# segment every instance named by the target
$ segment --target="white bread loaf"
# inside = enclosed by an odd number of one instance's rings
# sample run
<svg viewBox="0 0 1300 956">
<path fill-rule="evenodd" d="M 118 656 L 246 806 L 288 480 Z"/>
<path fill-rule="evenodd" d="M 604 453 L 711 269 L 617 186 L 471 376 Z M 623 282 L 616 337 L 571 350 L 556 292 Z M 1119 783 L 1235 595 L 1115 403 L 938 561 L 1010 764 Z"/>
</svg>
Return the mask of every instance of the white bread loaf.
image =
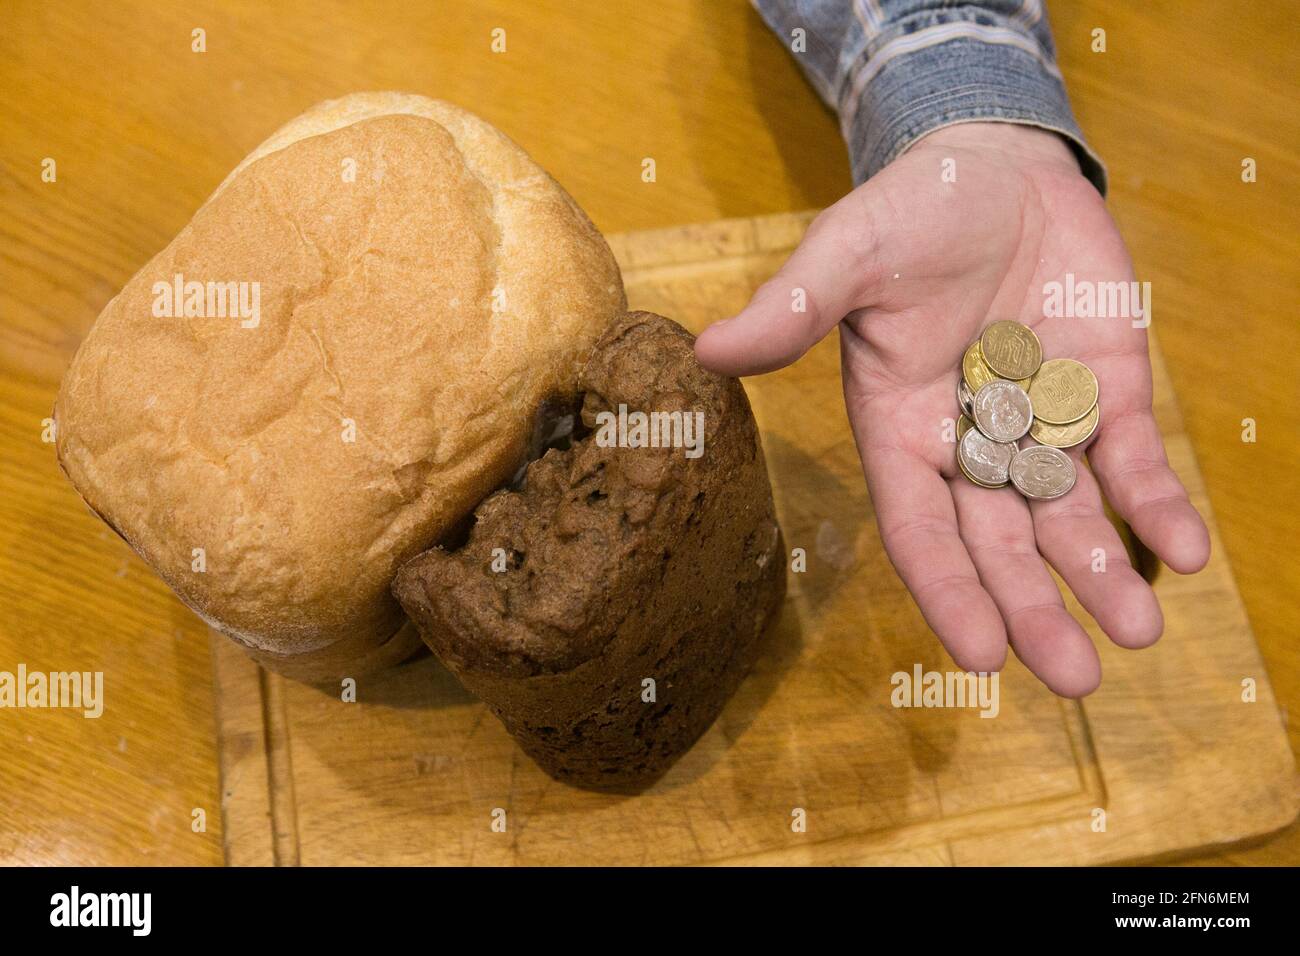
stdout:
<svg viewBox="0 0 1300 956">
<path fill-rule="evenodd" d="M 354 674 L 404 656 L 419 643 L 388 589 L 398 566 L 442 537 L 522 463 L 538 406 L 546 399 L 573 397 L 579 371 L 597 338 L 626 308 L 620 273 L 604 240 L 569 196 L 511 140 L 484 121 L 451 105 L 406 93 L 364 93 L 321 104 L 284 126 L 237 167 L 174 240 L 134 277 L 100 314 L 63 381 L 56 407 L 58 461 L 87 504 L 124 537 L 191 608 L 271 667 L 308 679 Z"/>
</svg>

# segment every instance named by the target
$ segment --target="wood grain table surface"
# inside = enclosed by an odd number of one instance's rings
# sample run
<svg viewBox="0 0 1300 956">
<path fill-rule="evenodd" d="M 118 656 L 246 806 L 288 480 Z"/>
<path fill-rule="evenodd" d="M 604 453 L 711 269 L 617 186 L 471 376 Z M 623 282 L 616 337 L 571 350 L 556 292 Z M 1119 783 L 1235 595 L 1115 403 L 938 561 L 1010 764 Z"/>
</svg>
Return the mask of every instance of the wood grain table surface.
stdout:
<svg viewBox="0 0 1300 956">
<path fill-rule="evenodd" d="M 0 863 L 217 864 L 223 860 L 208 632 L 110 531 L 89 515 L 59 473 L 43 433 L 60 377 L 96 315 L 132 274 L 171 239 L 231 168 L 277 126 L 319 100 L 362 89 L 403 89 L 456 101 L 506 130 L 565 185 L 603 231 L 614 232 L 828 205 L 849 187 L 847 158 L 835 124 L 780 44 L 741 0 L 326 3 L 8 2 L 0 26 L 0 669 L 103 671 L 109 706 L 97 721 L 66 710 L 0 710 Z M 1110 204 L 1131 248 L 1139 278 L 1152 282 L 1155 321 L 1233 567 L 1275 690 L 1284 707 L 1300 702 L 1300 559 L 1300 449 L 1294 423 L 1300 400 L 1300 162 L 1294 3 L 1063 1 L 1050 5 L 1059 56 L 1081 125 L 1111 170 Z M 1204 853 L 1191 862 L 1276 865 L 1300 863 L 1300 826 L 1253 844 Z M 657 182 L 641 181 L 643 158 L 656 160 Z M 206 53 L 190 50 L 195 28 L 206 30 Z M 1095 28 L 1106 30 L 1106 53 L 1090 50 Z M 1241 181 L 1246 157 L 1257 162 L 1257 182 Z M 505 29 L 506 52 L 491 51 L 493 29 Z M 57 181 L 41 180 L 46 158 L 56 161 Z M 1241 440 L 1247 418 L 1256 422 L 1257 441 Z M 1288 721 L 1293 750 L 1300 749 L 1300 732 Z"/>
</svg>

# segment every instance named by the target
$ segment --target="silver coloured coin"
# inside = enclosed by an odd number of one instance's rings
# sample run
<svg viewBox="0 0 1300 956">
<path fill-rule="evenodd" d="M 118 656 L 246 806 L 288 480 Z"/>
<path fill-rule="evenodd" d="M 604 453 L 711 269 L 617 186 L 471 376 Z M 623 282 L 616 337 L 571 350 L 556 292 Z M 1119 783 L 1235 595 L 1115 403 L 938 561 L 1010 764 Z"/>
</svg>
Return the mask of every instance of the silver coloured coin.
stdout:
<svg viewBox="0 0 1300 956">
<path fill-rule="evenodd" d="M 959 405 L 968 418 L 973 418 L 973 403 L 974 395 L 969 387 L 963 378 L 959 378 L 957 388 L 957 397 Z"/>
<path fill-rule="evenodd" d="M 1033 422 L 1032 405 L 1028 395 L 1014 382 L 998 379 L 986 383 L 974 394 L 972 417 L 979 429 L 995 442 L 1015 442 L 1028 432 Z"/>
<path fill-rule="evenodd" d="M 1074 464 L 1070 457 L 1057 448 L 1041 445 L 1032 445 L 1016 453 L 1009 467 L 1010 480 L 1020 492 L 1028 498 L 1039 500 L 1051 500 L 1066 494 L 1074 485 L 1077 477 Z"/>
<path fill-rule="evenodd" d="M 972 478 L 989 485 L 999 486 L 1007 483 L 1009 475 L 1009 467 L 1016 452 L 1016 446 L 1012 443 L 997 442 L 988 437 L 976 427 L 967 431 L 958 445 L 958 453 L 961 464 Z"/>
</svg>

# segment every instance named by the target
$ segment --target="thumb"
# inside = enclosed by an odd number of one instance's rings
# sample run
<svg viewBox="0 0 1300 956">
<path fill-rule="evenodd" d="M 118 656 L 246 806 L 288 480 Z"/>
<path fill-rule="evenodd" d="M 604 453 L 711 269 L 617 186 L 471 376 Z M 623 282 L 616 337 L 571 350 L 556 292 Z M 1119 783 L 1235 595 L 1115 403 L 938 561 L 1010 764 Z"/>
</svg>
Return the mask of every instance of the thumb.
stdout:
<svg viewBox="0 0 1300 956">
<path fill-rule="evenodd" d="M 821 213 L 810 225 L 800 244 L 777 274 L 757 289 L 748 305 L 737 316 L 714 323 L 700 334 L 695 345 L 697 359 L 704 367 L 722 374 L 735 376 L 759 374 L 790 365 L 824 337 L 850 312 L 870 305 L 879 287 L 879 237 L 875 226 L 881 221 L 871 215 L 869 188 L 861 187 Z"/>
</svg>

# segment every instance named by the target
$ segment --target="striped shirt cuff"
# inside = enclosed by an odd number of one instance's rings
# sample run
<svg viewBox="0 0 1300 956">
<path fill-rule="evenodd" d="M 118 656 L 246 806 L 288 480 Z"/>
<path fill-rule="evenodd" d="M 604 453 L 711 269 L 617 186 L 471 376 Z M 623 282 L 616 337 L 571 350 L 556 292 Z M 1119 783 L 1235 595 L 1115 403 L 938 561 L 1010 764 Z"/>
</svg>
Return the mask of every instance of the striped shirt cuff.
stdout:
<svg viewBox="0 0 1300 956">
<path fill-rule="evenodd" d="M 1089 148 L 1074 119 L 1055 56 L 1052 37 L 1041 0 L 990 0 L 952 5 L 944 0 L 751 0 L 762 17 L 791 52 L 820 95 L 840 116 L 841 128 L 851 154 L 854 183 L 863 183 L 928 132 L 963 122 L 998 121 L 1032 125 L 1059 133 L 1071 145 L 1082 171 L 1104 195 L 1107 175 L 1098 157 Z"/>
<path fill-rule="evenodd" d="M 851 152 L 854 184 L 864 182 L 929 132 L 962 122 L 1001 121 L 1035 126 L 1060 133 L 1072 147 L 1083 173 L 1104 196 L 1107 186 L 1106 170 L 1098 157 L 1091 151 L 1074 119 L 1059 71 L 1028 38 L 1009 30 L 998 39 L 960 35 L 941 38 L 924 29 L 885 44 L 851 70 L 840 98 L 841 128 Z M 933 28 L 937 31 L 979 25 L 956 23 Z"/>
</svg>

